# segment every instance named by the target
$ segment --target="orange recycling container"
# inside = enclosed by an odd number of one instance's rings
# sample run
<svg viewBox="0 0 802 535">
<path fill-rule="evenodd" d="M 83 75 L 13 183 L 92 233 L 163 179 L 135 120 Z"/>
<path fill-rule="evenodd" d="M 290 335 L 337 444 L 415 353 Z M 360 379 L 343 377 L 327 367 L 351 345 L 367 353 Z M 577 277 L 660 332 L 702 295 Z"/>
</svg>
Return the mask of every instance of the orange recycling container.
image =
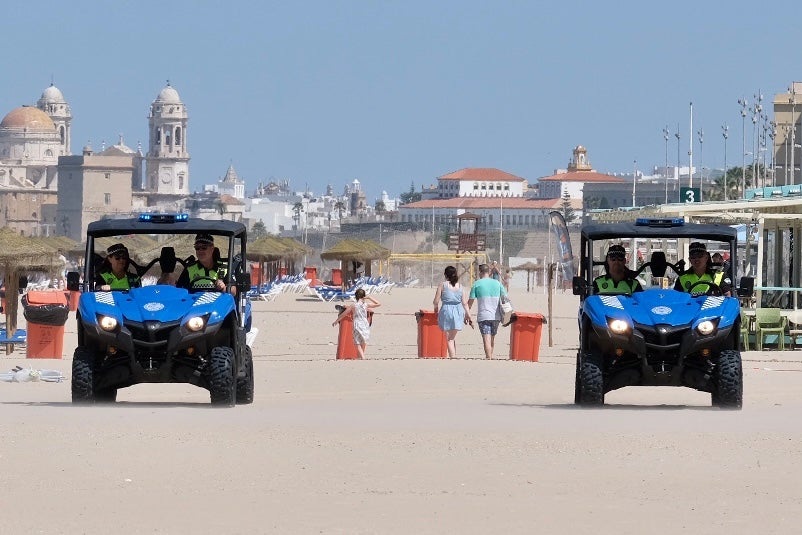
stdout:
<svg viewBox="0 0 802 535">
<path fill-rule="evenodd" d="M 56 310 L 64 313 L 56 315 L 64 317 L 64 322 L 59 319 L 60 325 L 47 325 L 37 323 L 35 319 L 27 319 L 26 358 L 48 358 L 61 359 L 63 355 L 64 323 L 66 319 L 66 313 L 69 309 L 64 291 L 31 291 L 26 294 L 25 303 L 25 309 L 26 319 L 28 316 L 35 317 L 37 309 L 46 310 Z"/>
<path fill-rule="evenodd" d="M 432 310 L 421 310 L 415 314 L 418 325 L 418 358 L 448 358 L 446 334 L 439 327 L 437 320 L 437 314 Z"/>
<path fill-rule="evenodd" d="M 338 344 L 337 345 L 336 359 L 341 360 L 346 359 L 359 359 L 356 346 L 353 340 L 353 320 L 351 316 L 348 316 L 343 318 L 339 324 Z"/>
<path fill-rule="evenodd" d="M 343 284 L 342 269 L 338 268 L 333 268 L 331 271 L 331 281 L 332 285 L 336 286 L 340 286 Z"/>
<path fill-rule="evenodd" d="M 511 323 L 510 342 L 510 360 L 529 361 L 535 362 L 538 361 L 542 329 L 542 325 L 546 323 L 545 317 L 541 314 L 519 313 L 515 313 L 516 319 Z"/>
<path fill-rule="evenodd" d="M 68 304 L 69 310 L 73 312 L 77 310 L 81 292 L 79 291 L 63 290 Z"/>
</svg>

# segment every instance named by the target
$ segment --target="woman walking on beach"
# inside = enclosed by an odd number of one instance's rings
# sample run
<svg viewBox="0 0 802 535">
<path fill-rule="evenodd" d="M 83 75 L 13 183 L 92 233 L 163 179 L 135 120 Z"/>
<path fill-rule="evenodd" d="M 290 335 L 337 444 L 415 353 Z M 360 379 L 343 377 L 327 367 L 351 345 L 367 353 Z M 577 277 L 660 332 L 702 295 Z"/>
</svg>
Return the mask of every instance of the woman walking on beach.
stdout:
<svg viewBox="0 0 802 535">
<path fill-rule="evenodd" d="M 445 281 L 438 286 L 434 299 L 434 311 L 438 316 L 438 326 L 446 333 L 448 354 L 449 358 L 456 358 L 456 336 L 466 323 L 473 326 L 467 303 L 467 299 L 459 280 L 457 269 L 453 266 L 447 266 L 444 271 Z"/>
<path fill-rule="evenodd" d="M 380 302 L 371 296 L 367 296 L 364 289 L 360 288 L 355 291 L 354 297 L 357 301 L 350 305 L 342 311 L 332 325 L 335 326 L 341 322 L 347 316 L 352 316 L 353 322 L 353 338 L 359 360 L 364 358 L 367 345 L 370 335 L 370 326 L 368 315 L 368 310 L 381 306 Z"/>
</svg>

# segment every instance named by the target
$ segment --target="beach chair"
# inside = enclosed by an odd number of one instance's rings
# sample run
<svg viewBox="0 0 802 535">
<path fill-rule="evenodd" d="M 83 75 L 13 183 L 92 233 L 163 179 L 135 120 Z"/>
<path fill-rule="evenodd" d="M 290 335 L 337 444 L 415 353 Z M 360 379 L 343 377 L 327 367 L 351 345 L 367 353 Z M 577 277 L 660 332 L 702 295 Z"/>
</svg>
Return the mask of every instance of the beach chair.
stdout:
<svg viewBox="0 0 802 535">
<path fill-rule="evenodd" d="M 780 351 L 785 349 L 785 333 L 787 326 L 787 318 L 783 317 L 779 308 L 760 307 L 755 309 L 755 333 L 757 350 L 762 351 L 767 336 L 774 335 L 778 337 L 777 347 Z"/>
<path fill-rule="evenodd" d="M 749 339 L 751 334 L 750 329 L 750 318 L 741 310 L 740 317 L 740 334 L 742 345 L 743 351 L 749 351 Z"/>
<path fill-rule="evenodd" d="M 790 340 L 790 345 L 791 349 L 795 349 L 801 345 L 799 341 L 802 336 L 802 309 L 797 309 L 790 312 L 788 316 L 788 322 L 789 328 L 788 332 Z"/>
</svg>

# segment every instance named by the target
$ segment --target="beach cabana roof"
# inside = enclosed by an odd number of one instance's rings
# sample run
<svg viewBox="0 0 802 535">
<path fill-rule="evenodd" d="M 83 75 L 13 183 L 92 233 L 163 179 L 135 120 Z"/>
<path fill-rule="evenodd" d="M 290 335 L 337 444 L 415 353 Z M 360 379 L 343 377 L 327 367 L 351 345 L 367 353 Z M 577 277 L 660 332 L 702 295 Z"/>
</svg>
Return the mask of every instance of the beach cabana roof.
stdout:
<svg viewBox="0 0 802 535">
<path fill-rule="evenodd" d="M 379 259 L 383 260 L 389 258 L 391 251 L 375 242 L 367 240 L 344 239 L 326 251 L 322 252 L 320 256 L 322 260 L 375 260 Z"/>
</svg>

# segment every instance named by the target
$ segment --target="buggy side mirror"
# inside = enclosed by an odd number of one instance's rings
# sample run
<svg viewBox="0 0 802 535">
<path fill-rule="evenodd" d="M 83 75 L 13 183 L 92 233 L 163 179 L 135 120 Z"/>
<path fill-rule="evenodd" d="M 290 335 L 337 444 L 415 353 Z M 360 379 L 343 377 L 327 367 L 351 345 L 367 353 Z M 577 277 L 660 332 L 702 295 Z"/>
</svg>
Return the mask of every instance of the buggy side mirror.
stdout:
<svg viewBox="0 0 802 535">
<path fill-rule="evenodd" d="M 66 273 L 67 283 L 67 289 L 71 291 L 79 291 L 80 281 L 80 274 L 75 271 L 70 271 Z"/>
<path fill-rule="evenodd" d="M 587 285 L 585 279 L 579 276 L 574 276 L 572 280 L 572 289 L 573 295 L 586 295 L 587 291 Z"/>
<path fill-rule="evenodd" d="M 162 273 L 174 273 L 177 261 L 173 247 L 162 247 L 159 259 L 159 263 Z"/>
<path fill-rule="evenodd" d="M 250 290 L 251 284 L 250 272 L 239 272 L 235 276 L 237 291 L 239 295 L 244 295 Z"/>
</svg>

